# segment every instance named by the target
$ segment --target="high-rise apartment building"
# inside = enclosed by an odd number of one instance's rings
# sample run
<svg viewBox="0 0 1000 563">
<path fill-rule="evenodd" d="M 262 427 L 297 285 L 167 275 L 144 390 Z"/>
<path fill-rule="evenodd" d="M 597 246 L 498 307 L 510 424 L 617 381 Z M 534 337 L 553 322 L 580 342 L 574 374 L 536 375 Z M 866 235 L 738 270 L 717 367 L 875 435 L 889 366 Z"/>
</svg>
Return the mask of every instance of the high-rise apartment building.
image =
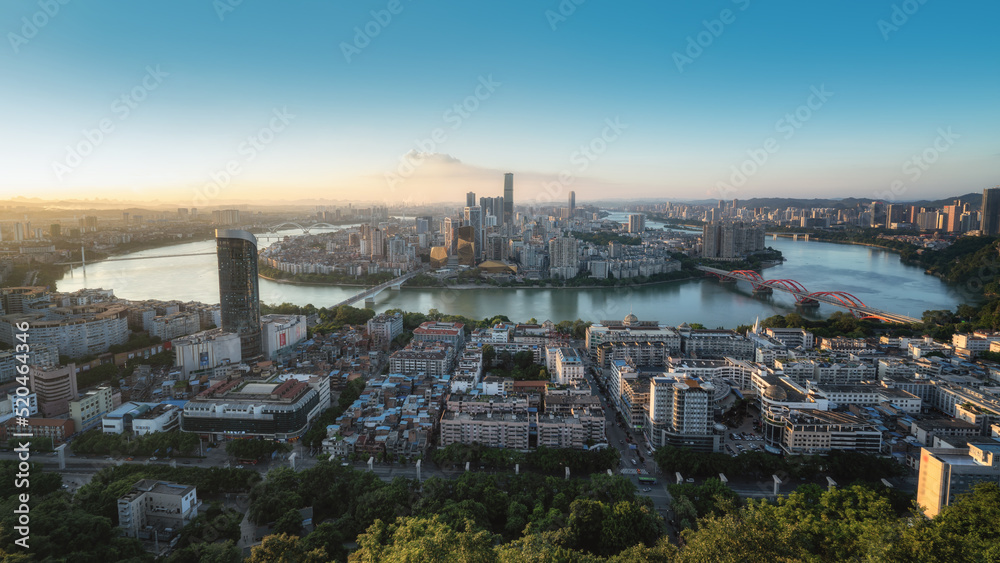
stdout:
<svg viewBox="0 0 1000 563">
<path fill-rule="evenodd" d="M 471 207 L 476 205 L 476 194 L 473 192 L 467 192 L 466 197 L 466 207 Z"/>
<path fill-rule="evenodd" d="M 727 222 L 725 223 L 712 223 L 704 226 L 702 239 L 703 253 L 704 258 L 713 258 L 723 260 L 738 260 L 751 253 L 765 249 L 763 227 L 739 222 Z"/>
<path fill-rule="evenodd" d="M 241 355 L 243 359 L 250 359 L 261 354 L 261 331 L 259 305 L 259 288 L 257 258 L 257 240 L 253 234 L 242 230 L 226 230 L 218 229 L 216 233 L 222 327 L 225 331 L 239 334 L 241 343 Z"/>
<path fill-rule="evenodd" d="M 645 228 L 645 217 L 643 214 L 636 213 L 628 215 L 628 233 L 641 233 Z"/>
<path fill-rule="evenodd" d="M 557 237 L 549 240 L 550 267 L 549 271 L 551 277 L 567 279 L 576 276 L 579 270 L 578 239 L 571 237 Z"/>
</svg>

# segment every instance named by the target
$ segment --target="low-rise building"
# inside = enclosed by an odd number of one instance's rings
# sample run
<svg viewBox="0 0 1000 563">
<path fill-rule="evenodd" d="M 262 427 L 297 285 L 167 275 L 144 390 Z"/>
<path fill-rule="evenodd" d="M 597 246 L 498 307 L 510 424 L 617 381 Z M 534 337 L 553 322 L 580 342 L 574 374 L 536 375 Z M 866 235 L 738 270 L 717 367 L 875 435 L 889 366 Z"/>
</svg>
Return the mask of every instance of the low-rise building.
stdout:
<svg viewBox="0 0 1000 563">
<path fill-rule="evenodd" d="M 37 418 L 27 418 L 27 427 L 18 424 L 20 417 L 11 417 L 0 425 L 0 441 L 5 441 L 14 438 L 13 434 L 20 433 L 30 434 L 33 438 L 51 438 L 54 445 L 59 445 L 65 442 L 67 438 L 75 434 L 75 427 L 72 419 Z"/>
<path fill-rule="evenodd" d="M 201 332 L 177 339 L 172 342 L 175 355 L 175 366 L 181 369 L 184 377 L 188 378 L 199 375 L 213 375 L 216 367 L 238 364 L 242 361 L 239 334 L 224 331 L 219 328 Z"/>
<path fill-rule="evenodd" d="M 261 327 L 262 349 L 265 358 L 274 359 L 284 352 L 289 350 L 300 342 L 306 339 L 307 333 L 307 324 L 306 317 L 302 315 L 285 315 L 272 314 L 261 316 Z"/>
<path fill-rule="evenodd" d="M 1000 483 L 1000 443 L 991 443 L 969 444 L 969 448 L 921 448 L 917 497 L 917 502 L 927 517 L 932 518 L 939 514 L 944 507 L 951 504 L 959 494 L 970 492 L 975 485 L 981 482 Z"/>
<path fill-rule="evenodd" d="M 83 432 L 100 425 L 102 417 L 114 409 L 113 398 L 113 389 L 109 386 L 102 386 L 96 389 L 86 392 L 78 399 L 69 402 L 70 416 L 73 420 L 77 430 Z"/>
<path fill-rule="evenodd" d="M 219 440 L 236 436 L 272 439 L 287 439 L 299 437 L 307 430 L 309 424 L 322 410 L 320 393 L 309 384 L 292 378 L 282 383 L 251 381 L 242 377 L 218 383 L 197 395 L 184 406 L 180 425 L 183 431 L 207 435 Z M 327 382 L 317 384 L 330 386 Z"/>
<path fill-rule="evenodd" d="M 882 433 L 875 425 L 850 413 L 814 410 L 788 410 L 772 409 L 765 412 L 765 440 L 769 445 L 782 449 L 785 453 L 793 455 L 802 454 L 806 455 L 823 454 L 833 450 L 850 450 L 876 454 L 881 451 Z"/>
<path fill-rule="evenodd" d="M 200 504 L 195 486 L 146 479 L 137 482 L 126 495 L 117 500 L 119 526 L 125 536 L 142 539 L 158 539 L 165 541 L 197 517 Z"/>
<path fill-rule="evenodd" d="M 552 381 L 559 385 L 565 385 L 575 383 L 584 379 L 584 367 L 582 359 L 574 348 L 559 346 L 561 347 L 549 347 L 546 351 L 547 367 Z"/>
<path fill-rule="evenodd" d="M 392 341 L 403 333 L 403 314 L 398 312 L 391 314 L 385 313 L 379 314 L 367 321 L 366 326 L 369 336 L 379 342 L 388 343 Z"/>
</svg>

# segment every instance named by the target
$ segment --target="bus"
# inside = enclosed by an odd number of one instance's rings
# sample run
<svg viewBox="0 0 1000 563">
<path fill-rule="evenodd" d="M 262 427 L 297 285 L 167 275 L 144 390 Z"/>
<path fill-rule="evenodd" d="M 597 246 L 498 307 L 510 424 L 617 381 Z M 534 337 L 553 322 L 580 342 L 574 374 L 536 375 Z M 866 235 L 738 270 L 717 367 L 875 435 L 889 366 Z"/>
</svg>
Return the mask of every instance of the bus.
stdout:
<svg viewBox="0 0 1000 563">
<path fill-rule="evenodd" d="M 652 477 L 648 477 L 640 476 L 638 480 L 640 484 L 654 484 L 656 483 L 656 479 Z"/>
</svg>

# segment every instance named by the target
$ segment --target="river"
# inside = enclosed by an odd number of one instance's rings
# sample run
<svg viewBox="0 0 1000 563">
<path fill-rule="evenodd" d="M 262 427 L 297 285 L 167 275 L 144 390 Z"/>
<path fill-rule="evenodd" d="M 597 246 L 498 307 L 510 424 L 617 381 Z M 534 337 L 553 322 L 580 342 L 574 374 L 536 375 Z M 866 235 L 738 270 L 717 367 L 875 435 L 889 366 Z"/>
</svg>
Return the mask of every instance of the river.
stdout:
<svg viewBox="0 0 1000 563">
<path fill-rule="evenodd" d="M 793 296 L 777 291 L 771 296 L 753 296 L 748 284 L 721 284 L 710 278 L 635 287 L 591 289 L 507 289 L 489 288 L 470 290 L 404 288 L 400 291 L 384 291 L 376 297 L 376 311 L 393 308 L 425 312 L 434 307 L 442 312 L 480 318 L 503 314 L 516 321 L 580 319 L 591 321 L 623 318 L 632 310 L 640 319 L 657 320 L 670 325 L 699 322 L 711 328 L 722 326 L 732 328 L 777 314 L 786 314 L 795 310 Z M 767 238 L 767 244 L 783 252 L 786 263 L 764 270 L 766 279 L 788 278 L 798 281 L 811 291 L 846 291 L 871 306 L 916 317 L 929 309 L 952 309 L 967 300 L 958 290 L 915 267 L 904 265 L 894 253 L 871 247 Z M 106 261 L 88 265 L 86 277 L 79 266 L 57 283 L 60 291 L 73 291 L 84 287 L 113 289 L 117 296 L 127 299 L 173 299 L 217 303 L 219 299 L 216 257 L 204 255 L 116 262 Z M 263 303 L 329 306 L 358 292 L 359 288 L 297 285 L 260 280 L 260 298 Z M 216 242 L 208 240 L 130 253 L 128 257 L 214 252 Z M 807 316 L 814 318 L 825 317 L 840 309 L 825 304 Z M 260 247 L 268 246 L 273 240 L 260 239 Z M 278 234 L 298 234 L 290 230 Z"/>
</svg>

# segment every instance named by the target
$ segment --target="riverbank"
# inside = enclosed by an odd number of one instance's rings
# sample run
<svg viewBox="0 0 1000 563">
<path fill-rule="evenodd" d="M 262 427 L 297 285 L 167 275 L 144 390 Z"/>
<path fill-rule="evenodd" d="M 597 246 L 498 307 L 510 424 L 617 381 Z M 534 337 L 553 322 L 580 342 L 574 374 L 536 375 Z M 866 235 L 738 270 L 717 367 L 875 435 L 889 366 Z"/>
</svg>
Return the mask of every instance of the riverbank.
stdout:
<svg viewBox="0 0 1000 563">
<path fill-rule="evenodd" d="M 586 285 L 576 286 L 554 285 L 536 285 L 500 286 L 486 283 L 478 284 L 438 285 L 433 286 L 417 285 L 408 285 L 404 283 L 403 287 L 410 289 L 435 290 L 445 290 L 450 289 L 461 290 L 494 289 L 512 290 L 529 289 L 551 290 L 556 289 L 609 289 L 651 286 L 675 282 L 701 279 L 705 276 L 691 276 L 691 277 L 618 285 Z M 257 277 L 278 283 L 292 285 L 338 287 L 348 287 L 367 288 L 372 286 L 365 284 L 340 284 L 316 282 L 304 282 L 274 278 L 259 273 Z"/>
</svg>

